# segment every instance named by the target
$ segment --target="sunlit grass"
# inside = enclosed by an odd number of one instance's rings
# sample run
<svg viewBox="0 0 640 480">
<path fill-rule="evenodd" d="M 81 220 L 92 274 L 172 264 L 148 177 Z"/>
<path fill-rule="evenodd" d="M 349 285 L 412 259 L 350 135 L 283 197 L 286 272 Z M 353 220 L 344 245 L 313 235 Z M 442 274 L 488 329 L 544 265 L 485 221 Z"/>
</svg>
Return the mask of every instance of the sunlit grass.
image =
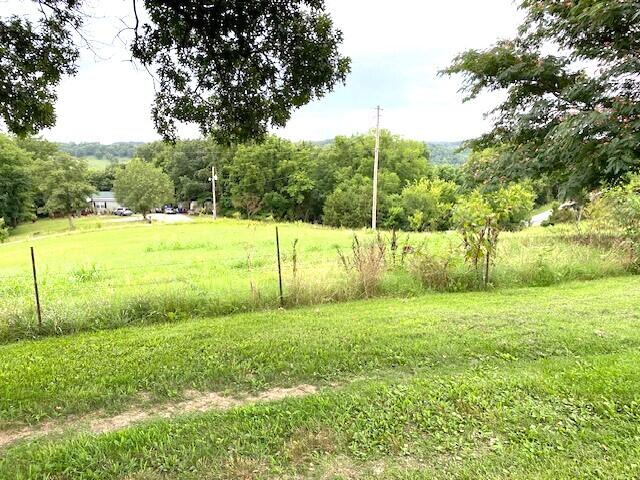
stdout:
<svg viewBox="0 0 640 480">
<path fill-rule="evenodd" d="M 8 244 L 0 245 L 0 341 L 26 337 L 167 321 L 276 307 L 280 306 L 275 241 L 275 224 L 224 219 L 214 222 L 207 218 L 196 218 L 193 222 L 173 225 L 120 222 L 117 216 L 78 218 L 76 230 L 70 233 L 66 219 L 42 221 L 18 227 Z M 619 253 L 570 242 L 560 235 L 568 232 L 567 226 L 550 229 L 535 228 L 516 233 L 502 233 L 499 254 L 492 275 L 492 288 L 551 285 L 572 280 L 591 279 L 624 274 L 626 270 L 625 258 Z M 325 303 L 360 298 L 363 294 L 339 261 L 337 250 L 349 253 L 355 233 L 365 243 L 375 236 L 370 230 L 356 232 L 297 223 L 279 225 L 285 306 Z M 428 234 L 399 234 L 398 264 L 405 244 L 432 255 L 460 255 L 460 238 L 456 232 Z M 411 296 L 429 290 L 405 268 L 395 268 L 390 262 L 376 294 L 383 296 Z M 43 312 L 43 327 L 36 326 L 29 246 L 35 247 Z M 474 275 L 462 262 L 452 274 L 462 279 L 458 289 L 475 288 Z M 293 245 L 297 240 L 295 270 Z"/>
</svg>

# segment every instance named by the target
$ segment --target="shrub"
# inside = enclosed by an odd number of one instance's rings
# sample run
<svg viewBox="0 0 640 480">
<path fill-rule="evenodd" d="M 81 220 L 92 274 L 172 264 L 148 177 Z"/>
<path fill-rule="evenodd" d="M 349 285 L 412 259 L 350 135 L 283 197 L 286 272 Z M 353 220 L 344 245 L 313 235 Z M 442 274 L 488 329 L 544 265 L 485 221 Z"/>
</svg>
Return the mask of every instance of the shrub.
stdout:
<svg viewBox="0 0 640 480">
<path fill-rule="evenodd" d="M 412 258 L 409 267 L 410 272 L 421 284 L 425 288 L 442 292 L 464 290 L 472 287 L 466 280 L 468 270 L 461 269 L 463 260 L 453 250 L 449 250 L 445 256 L 437 256 L 421 251 L 416 253 Z"/>
<path fill-rule="evenodd" d="M 499 232 L 496 215 L 485 197 L 479 191 L 475 191 L 456 205 L 454 212 L 454 222 L 457 226 L 463 238 L 463 246 L 466 260 L 470 263 L 479 275 L 479 265 L 484 262 L 484 282 L 486 286 L 489 281 L 489 268 L 490 262 L 496 250 Z"/>
<path fill-rule="evenodd" d="M 361 175 L 355 175 L 354 177 L 338 185 L 334 191 L 327 198 L 324 206 L 323 215 L 324 223 L 331 226 L 341 227 L 356 228 L 362 227 L 370 223 L 372 203 L 372 187 L 371 180 Z"/>
<path fill-rule="evenodd" d="M 605 191 L 600 198 L 593 202 L 588 211 L 589 216 L 593 219 L 594 227 L 603 230 L 619 229 L 622 233 L 622 241 L 620 247 L 625 249 L 629 254 L 631 267 L 635 271 L 640 270 L 640 175 L 636 174 L 630 177 L 628 184 L 615 187 Z"/>
<path fill-rule="evenodd" d="M 72 281 L 76 283 L 84 283 L 91 282 L 95 281 L 101 277 L 100 272 L 95 264 L 90 265 L 77 267 L 72 271 L 70 276 Z"/>
<path fill-rule="evenodd" d="M 7 226 L 6 226 L 4 218 L 0 217 L 0 243 L 3 243 L 9 236 L 9 231 Z"/>
<path fill-rule="evenodd" d="M 455 183 L 439 179 L 429 179 L 423 178 L 406 186 L 402 191 L 401 197 L 403 206 L 408 218 L 410 228 L 415 231 L 432 230 L 446 230 L 450 228 L 452 211 L 458 188 Z"/>
</svg>

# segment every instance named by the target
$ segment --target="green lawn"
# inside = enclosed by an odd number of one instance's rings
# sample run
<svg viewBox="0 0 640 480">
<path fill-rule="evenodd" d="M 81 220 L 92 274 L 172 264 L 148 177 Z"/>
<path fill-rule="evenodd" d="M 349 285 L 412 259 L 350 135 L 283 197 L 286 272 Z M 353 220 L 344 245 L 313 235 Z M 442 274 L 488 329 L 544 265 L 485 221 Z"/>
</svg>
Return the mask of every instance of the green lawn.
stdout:
<svg viewBox="0 0 640 480">
<path fill-rule="evenodd" d="M 381 299 L 283 311 L 261 312 L 161 325 L 133 327 L 0 345 L 0 413 L 4 429 L 24 422 L 37 423 L 48 418 L 64 419 L 101 410 L 112 414 L 140 401 L 157 402 L 180 398 L 185 390 L 240 392 L 309 383 L 325 387 L 319 395 L 153 422 L 100 436 L 70 433 L 64 437 L 22 442 L 6 449 L 0 463 L 0 478 L 163 478 L 634 478 L 640 475 L 640 387 L 637 365 L 640 358 L 640 280 L 632 276 L 551 287 L 501 290 L 489 292 L 435 294 L 407 299 Z"/>
<path fill-rule="evenodd" d="M 0 343 L 39 336 L 179 320 L 278 307 L 278 287 L 275 248 L 275 224 L 224 219 L 215 222 L 204 218 L 185 224 L 168 225 L 119 222 L 118 216 L 79 218 L 76 231 L 70 232 L 66 220 L 51 220 L 20 226 L 6 244 L 0 246 L 0 297 Z M 553 285 L 568 281 L 623 275 L 628 270 L 623 252 L 605 250 L 564 240 L 561 228 L 546 229 L 536 228 L 516 233 L 503 233 L 492 281 L 494 288 Z M 337 248 L 349 253 L 354 232 L 301 224 L 280 224 L 285 300 L 287 306 L 328 303 L 363 297 L 363 293 L 354 276 L 346 273 L 338 258 Z M 406 242 L 430 255 L 443 256 L 450 250 L 458 260 L 451 271 L 456 280 L 451 288 L 464 290 L 473 276 L 461 259 L 459 234 L 451 233 L 399 235 L 400 250 Z M 411 270 L 412 255 L 407 256 L 403 269 L 399 253 L 395 265 L 390 261 L 375 293 L 379 296 L 412 296 L 430 291 Z M 36 326 L 29 248 L 35 247 L 43 312 L 43 327 Z M 361 242 L 373 239 L 371 231 L 358 231 Z M 297 242 L 295 272 L 293 244 Z"/>
<path fill-rule="evenodd" d="M 96 157 L 91 156 L 87 157 L 82 158 L 88 163 L 90 169 L 99 170 L 103 170 L 110 166 L 113 162 L 107 159 L 100 159 Z M 126 163 L 131 160 L 128 158 L 118 158 L 114 160 L 120 163 Z"/>
</svg>

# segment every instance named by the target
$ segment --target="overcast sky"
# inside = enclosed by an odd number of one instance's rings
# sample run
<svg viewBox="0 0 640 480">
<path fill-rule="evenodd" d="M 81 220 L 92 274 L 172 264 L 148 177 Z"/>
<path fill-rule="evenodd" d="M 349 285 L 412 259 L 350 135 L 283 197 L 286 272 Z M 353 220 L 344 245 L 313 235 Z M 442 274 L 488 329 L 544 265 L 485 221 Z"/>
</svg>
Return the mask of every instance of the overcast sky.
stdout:
<svg viewBox="0 0 640 480">
<path fill-rule="evenodd" d="M 499 39 L 513 37 L 521 16 L 511 0 L 327 0 L 328 9 L 345 38 L 342 52 L 352 58 L 352 71 L 345 86 L 339 86 L 329 95 L 296 111 L 288 125 L 277 134 L 293 140 L 319 140 L 368 131 L 375 123 L 375 106 L 379 104 L 383 107 L 382 126 L 407 137 L 431 141 L 450 141 L 471 138 L 487 130 L 489 125 L 482 114 L 496 105 L 497 97 L 490 95 L 464 105 L 458 92 L 461 80 L 437 77 L 437 72 L 446 66 L 456 54 L 467 48 L 485 48 Z M 120 18 L 129 15 L 130 1 L 119 0 L 93 1 L 93 18 L 86 28 L 95 38 L 107 45 L 98 44 L 98 57 L 90 51 L 83 51 L 78 75 L 62 82 L 57 106 L 58 120 L 56 127 L 42 133 L 46 138 L 56 141 L 97 141 L 105 143 L 120 141 L 148 141 L 157 139 L 150 116 L 150 108 L 153 98 L 153 82 L 146 72 L 137 70 L 128 60 L 128 51 L 113 38 L 119 27 Z M 198 137 L 197 128 L 186 128 L 180 133 L 184 137 Z"/>
</svg>

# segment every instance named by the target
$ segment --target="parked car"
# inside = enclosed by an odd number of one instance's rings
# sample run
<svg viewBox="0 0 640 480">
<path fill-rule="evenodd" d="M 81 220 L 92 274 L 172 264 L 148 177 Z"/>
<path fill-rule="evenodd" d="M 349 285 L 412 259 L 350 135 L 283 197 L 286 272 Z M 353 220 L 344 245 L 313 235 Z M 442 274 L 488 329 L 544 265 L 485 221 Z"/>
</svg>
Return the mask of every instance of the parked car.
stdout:
<svg viewBox="0 0 640 480">
<path fill-rule="evenodd" d="M 117 207 L 113 212 L 114 215 L 123 216 L 129 216 L 133 215 L 133 212 L 129 209 L 125 207 Z"/>
<path fill-rule="evenodd" d="M 176 209 L 170 206 L 166 206 L 164 209 L 164 213 L 167 214 L 172 214 L 170 215 L 176 214 L 178 213 Z"/>
</svg>

